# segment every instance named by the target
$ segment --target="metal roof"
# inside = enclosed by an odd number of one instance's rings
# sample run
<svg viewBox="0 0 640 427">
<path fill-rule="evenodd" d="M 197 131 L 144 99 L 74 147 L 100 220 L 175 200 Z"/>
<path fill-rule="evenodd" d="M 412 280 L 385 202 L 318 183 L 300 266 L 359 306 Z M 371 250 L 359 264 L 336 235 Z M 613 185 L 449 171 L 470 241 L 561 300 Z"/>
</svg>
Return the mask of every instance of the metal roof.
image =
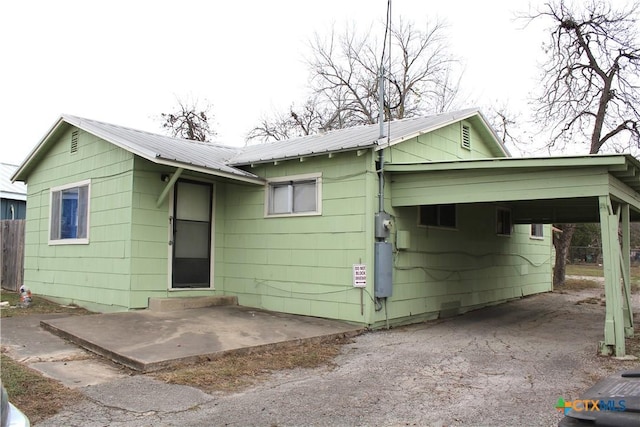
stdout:
<svg viewBox="0 0 640 427">
<path fill-rule="evenodd" d="M 95 135 L 155 163 L 164 163 L 160 160 L 179 163 L 185 166 L 195 166 L 210 170 L 220 171 L 228 174 L 253 178 L 258 177 L 243 170 L 228 166 L 228 160 L 238 153 L 238 148 L 171 137 L 133 129 L 111 124 L 64 114 L 61 118 L 66 122 Z"/>
<path fill-rule="evenodd" d="M 502 153 L 508 155 L 507 151 L 478 108 L 473 108 L 454 112 L 446 113 L 430 116 L 397 120 L 385 123 L 383 128 L 385 136 L 380 139 L 380 128 L 378 124 L 356 126 L 303 137 L 263 144 L 249 146 L 231 160 L 230 165 L 245 165 L 259 163 L 345 151 L 374 147 L 380 149 L 435 130 L 461 120 L 477 117 L 483 122 Z M 387 138 L 388 133 L 391 137 Z"/>
<path fill-rule="evenodd" d="M 238 148 L 171 137 L 138 130 L 103 122 L 70 115 L 62 115 L 19 168 L 12 178 L 14 180 L 24 180 L 26 172 L 32 167 L 38 157 L 44 154 L 47 141 L 54 135 L 71 125 L 97 136 L 117 146 L 154 163 L 183 168 L 213 175 L 259 183 L 263 182 L 262 178 L 243 170 L 229 165 L 227 161 L 238 153 Z"/>
<path fill-rule="evenodd" d="M 380 138 L 380 128 L 378 124 L 358 126 L 288 140 L 243 147 L 234 147 L 170 137 L 71 115 L 62 115 L 14 174 L 12 180 L 25 180 L 29 171 L 46 150 L 47 141 L 52 140 L 53 136 L 65 130 L 71 125 L 97 136 L 115 145 L 152 162 L 197 171 L 204 173 L 261 184 L 263 179 L 238 167 L 258 163 L 277 161 L 344 151 L 373 148 L 378 150 L 435 130 L 461 120 L 481 121 L 479 129 L 495 142 L 496 155 L 510 155 L 477 107 L 450 113 L 444 113 L 432 116 L 397 120 L 384 124 L 384 133 L 392 136 Z"/>
<path fill-rule="evenodd" d="M 26 185 L 20 182 L 12 182 L 11 178 L 18 168 L 18 166 L 4 163 L 0 163 L 0 198 L 26 201 L 27 195 L 27 189 Z"/>
</svg>

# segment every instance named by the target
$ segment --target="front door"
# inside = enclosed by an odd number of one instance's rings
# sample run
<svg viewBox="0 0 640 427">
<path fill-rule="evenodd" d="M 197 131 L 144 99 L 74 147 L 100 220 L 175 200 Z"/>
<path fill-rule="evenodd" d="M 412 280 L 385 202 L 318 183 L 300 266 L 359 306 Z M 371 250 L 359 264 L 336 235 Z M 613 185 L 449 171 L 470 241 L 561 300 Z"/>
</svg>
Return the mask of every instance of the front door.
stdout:
<svg viewBox="0 0 640 427">
<path fill-rule="evenodd" d="M 178 180 L 175 186 L 174 193 L 173 239 L 172 288 L 210 288 L 211 261 L 211 208 L 212 184 Z"/>
</svg>

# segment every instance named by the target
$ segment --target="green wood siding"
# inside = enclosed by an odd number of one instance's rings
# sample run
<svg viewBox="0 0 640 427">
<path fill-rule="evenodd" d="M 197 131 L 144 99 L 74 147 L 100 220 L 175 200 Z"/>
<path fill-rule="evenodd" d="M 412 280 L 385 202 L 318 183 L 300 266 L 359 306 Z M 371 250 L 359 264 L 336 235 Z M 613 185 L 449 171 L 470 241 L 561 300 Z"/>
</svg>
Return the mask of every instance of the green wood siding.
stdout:
<svg viewBox="0 0 640 427">
<path fill-rule="evenodd" d="M 264 218 L 265 187 L 219 180 L 215 184 L 214 290 L 168 291 L 167 284 L 169 199 L 158 209 L 154 205 L 164 185 L 160 178 L 163 168 L 137 159 L 133 196 L 132 247 L 132 298 L 144 306 L 148 296 L 174 296 L 201 295 L 205 292 L 239 296 L 239 304 L 278 311 L 379 325 L 386 321 L 383 310 L 376 311 L 373 302 L 373 215 L 377 208 L 377 177 L 375 173 L 373 152 L 361 156 L 352 153 L 261 165 L 250 171 L 267 178 L 322 172 L 322 216 Z M 393 295 L 386 306 L 390 322 L 398 323 L 456 313 L 535 292 L 550 290 L 550 242 L 529 239 L 529 226 L 522 226 L 510 237 L 481 234 L 495 228 L 495 205 L 474 206 L 481 212 L 459 210 L 460 228 L 456 231 L 417 227 L 417 207 L 392 209 L 390 181 L 397 179 L 395 175 L 387 179 L 386 206 L 397 222 L 397 229 L 410 230 L 412 248 L 395 253 Z M 363 292 L 363 305 L 361 314 L 360 291 L 352 287 L 352 266 L 355 262 L 367 264 L 369 286 Z M 439 158 L 448 156 L 440 150 L 433 150 Z M 469 246 L 470 237 L 477 243 Z M 187 173 L 183 178 L 195 177 Z"/>
<path fill-rule="evenodd" d="M 418 226 L 418 206 L 393 209 L 397 230 L 410 232 L 410 249 L 394 251 L 393 294 L 386 306 L 391 323 L 404 323 L 426 318 L 434 318 L 461 313 L 479 307 L 534 293 L 551 290 L 551 262 L 550 227 L 545 225 L 543 240 L 531 239 L 529 225 L 515 226 L 512 236 L 500 236 L 495 233 L 496 205 L 488 204 L 463 204 L 457 206 L 457 226 L 455 230 L 440 228 Z M 386 320 L 380 312 L 376 320 L 380 325 Z M 396 232 L 390 240 L 395 243 Z"/>
<path fill-rule="evenodd" d="M 161 180 L 161 174 L 173 172 L 170 168 L 163 168 L 140 158 L 135 158 L 135 171 L 133 184 L 131 237 L 132 259 L 131 283 L 132 301 L 132 307 L 147 308 L 149 297 L 164 297 L 168 296 L 169 224 L 169 197 L 165 198 L 164 203 L 159 207 L 155 206 L 158 198 L 167 183 Z"/>
<path fill-rule="evenodd" d="M 411 206 L 423 204 L 433 204 L 454 203 L 458 201 L 473 202 L 550 199 L 559 198 L 575 198 L 608 194 L 609 176 L 606 168 L 566 168 L 557 170 L 552 174 L 538 169 L 524 170 L 501 170 L 489 173 L 485 170 L 473 169 L 461 171 L 441 171 L 394 174 L 393 191 L 392 197 L 394 206 Z"/>
<path fill-rule="evenodd" d="M 495 157 L 495 142 L 488 140 L 484 133 L 479 132 L 478 126 L 470 122 L 465 121 L 452 124 L 442 128 L 395 145 L 386 150 L 385 157 L 387 162 L 398 163 L 416 163 L 456 159 L 471 159 Z M 463 148 L 461 136 L 462 132 L 460 127 L 464 124 L 470 126 L 471 149 Z"/>
<path fill-rule="evenodd" d="M 149 297 L 175 297 L 209 295 L 237 295 L 241 305 L 297 314 L 338 319 L 370 325 L 405 322 L 452 314 L 551 288 L 551 234 L 546 226 L 544 241 L 529 239 L 529 226 L 518 226 L 511 237 L 495 236 L 495 204 L 479 203 L 459 205 L 457 230 L 417 227 L 418 204 L 488 201 L 473 198 L 480 193 L 494 202 L 505 192 L 513 195 L 533 178 L 526 175 L 518 185 L 511 185 L 508 174 L 496 176 L 492 182 L 469 179 L 476 187 L 463 187 L 446 171 L 429 173 L 435 180 L 425 180 L 422 173 L 386 173 L 385 210 L 392 215 L 394 226 L 390 240 L 395 245 L 397 231 L 408 231 L 411 245 L 404 251 L 394 246 L 393 295 L 387 302 L 385 311 L 374 303 L 374 214 L 378 208 L 377 151 L 349 152 L 258 165 L 248 170 L 265 179 L 317 173 L 322 173 L 322 215 L 265 218 L 265 187 L 188 171 L 180 177 L 213 183 L 213 289 L 169 289 L 171 196 L 156 207 L 158 198 L 166 185 L 160 175 L 174 173 L 176 169 L 154 164 L 80 130 L 77 153 L 70 154 L 71 127 L 58 133 L 29 176 L 25 276 L 25 282 L 36 293 L 103 311 L 147 308 Z M 436 160 L 482 158 L 500 155 L 499 149 L 476 120 L 470 120 L 471 150 L 462 147 L 460 122 L 385 149 L 385 160 L 394 163 L 425 163 Z M 91 179 L 89 245 L 49 245 L 49 188 Z M 361 263 L 367 266 L 367 286 L 363 291 L 353 287 L 352 266 Z M 592 190 L 600 190 L 601 178 L 582 179 L 578 169 L 562 175 L 565 183 L 575 179 Z M 548 191 L 558 188 L 550 181 Z"/>
<path fill-rule="evenodd" d="M 385 309 L 373 313 L 373 325 L 383 325 L 387 322 L 399 324 L 457 314 L 476 308 L 533 293 L 551 290 L 551 253 L 550 228 L 545 226 L 545 238 L 541 240 L 530 239 L 530 225 L 514 226 L 513 234 L 509 237 L 496 235 L 496 205 L 487 203 L 461 204 L 457 205 L 457 226 L 455 230 L 418 226 L 418 205 L 502 200 L 503 195 L 517 191 L 522 195 L 522 187 L 534 189 L 540 182 L 530 182 L 532 176 L 526 176 L 514 184 L 511 176 L 492 176 L 486 181 L 466 177 L 462 180 L 448 171 L 424 173 L 387 173 L 385 192 L 385 210 L 393 215 L 395 226 L 390 240 L 394 245 L 393 276 L 393 296 L 388 299 Z M 478 123 L 462 121 L 385 149 L 385 160 L 395 164 L 464 159 L 490 158 L 498 155 L 495 144 Z M 398 230 L 409 234 L 410 246 L 407 250 L 398 250 L 395 244 Z M 462 146 L 462 123 L 470 126 L 471 150 Z M 572 171 L 566 177 L 567 181 L 581 175 L 581 171 Z M 551 186 L 557 188 L 554 183 L 547 183 L 544 188 Z M 472 169 L 467 175 L 476 173 Z"/>
<path fill-rule="evenodd" d="M 217 230 L 216 237 L 222 239 L 222 248 L 216 247 L 216 263 L 224 261 L 224 293 L 238 296 L 240 304 L 284 312 L 367 323 L 371 305 L 370 298 L 366 296 L 364 314 L 360 312 L 360 290 L 353 288 L 352 265 L 358 263 L 367 263 L 372 271 L 371 249 L 372 235 L 372 198 L 370 194 L 373 182 L 371 153 L 359 157 L 354 152 L 341 154 L 331 158 L 327 156 L 259 166 L 250 171 L 266 178 L 322 172 L 322 216 L 264 218 L 265 188 L 241 184 L 227 184 L 223 197 L 219 199 L 224 208 L 224 222 Z M 373 292 L 373 282 L 371 277 L 369 293 Z"/>
<path fill-rule="evenodd" d="M 131 196 L 133 165 L 133 155 L 83 131 L 78 132 L 78 151 L 70 154 L 71 127 L 58 135 L 57 140 L 51 144 L 49 150 L 28 177 L 28 200 L 25 245 L 25 283 L 34 293 L 104 311 L 127 310 L 130 306 L 130 264 Z M 90 222 L 89 245 L 48 245 L 50 188 L 81 181 L 91 179 Z"/>
<path fill-rule="evenodd" d="M 174 168 L 156 165 L 144 159 L 136 157 L 132 204 L 132 268 L 131 279 L 132 307 L 147 308 L 149 297 L 189 297 L 222 294 L 223 289 L 224 249 L 221 244 L 223 237 L 217 233 L 214 235 L 212 255 L 214 260 L 213 279 L 213 288 L 183 289 L 170 289 L 169 266 L 171 261 L 170 232 L 170 218 L 173 214 L 170 205 L 171 195 L 167 196 L 159 207 L 156 205 L 158 198 L 167 184 L 161 180 L 162 174 L 171 174 L 175 172 Z M 221 229 L 224 219 L 224 204 L 219 202 L 225 193 L 225 183 L 203 174 L 186 171 L 179 177 L 182 179 L 212 183 L 214 192 L 213 207 L 213 227 L 215 231 Z"/>
</svg>

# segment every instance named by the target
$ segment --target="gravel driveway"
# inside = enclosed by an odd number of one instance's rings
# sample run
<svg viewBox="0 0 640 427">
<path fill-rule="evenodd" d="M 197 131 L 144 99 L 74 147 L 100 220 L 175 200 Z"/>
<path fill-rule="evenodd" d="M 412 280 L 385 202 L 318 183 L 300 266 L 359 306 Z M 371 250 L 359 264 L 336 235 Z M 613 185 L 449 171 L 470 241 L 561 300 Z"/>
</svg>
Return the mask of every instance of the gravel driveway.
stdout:
<svg viewBox="0 0 640 427">
<path fill-rule="evenodd" d="M 600 290 L 537 295 L 448 319 L 364 334 L 345 346 L 333 369 L 298 370 L 278 372 L 259 385 L 240 393 L 211 395 L 186 387 L 166 385 L 143 375 L 121 379 L 109 383 L 80 389 L 90 398 L 37 425 L 44 426 L 193 426 L 358 425 L 374 426 L 399 425 L 435 425 L 547 426 L 556 425 L 562 416 L 554 407 L 559 397 L 575 399 L 598 378 L 619 370 L 637 368 L 639 361 L 623 361 L 597 356 L 597 343 L 603 336 L 604 312 Z M 138 399 L 124 398 L 122 390 L 134 391 Z M 640 310 L 635 295 L 635 311 Z"/>
</svg>

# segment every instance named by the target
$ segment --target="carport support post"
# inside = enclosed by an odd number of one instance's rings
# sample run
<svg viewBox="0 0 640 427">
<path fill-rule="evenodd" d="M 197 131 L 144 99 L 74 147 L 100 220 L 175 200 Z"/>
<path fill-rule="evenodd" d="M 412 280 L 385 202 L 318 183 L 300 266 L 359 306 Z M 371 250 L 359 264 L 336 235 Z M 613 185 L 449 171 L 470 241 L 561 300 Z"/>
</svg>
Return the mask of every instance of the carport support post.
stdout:
<svg viewBox="0 0 640 427">
<path fill-rule="evenodd" d="M 621 226 L 622 246 L 621 259 L 620 261 L 622 269 L 623 285 L 624 296 L 623 303 L 623 312 L 625 331 L 625 336 L 628 338 L 633 337 L 634 333 L 633 317 L 631 301 L 630 268 L 630 208 L 628 204 L 621 204 Z"/>
<path fill-rule="evenodd" d="M 605 300 L 606 304 L 605 315 L 604 342 L 600 342 L 600 350 L 602 354 L 607 355 L 615 354 L 618 358 L 625 355 L 625 339 L 620 280 L 620 247 L 618 239 L 618 216 L 613 211 L 609 196 L 599 196 L 599 203 L 602 245 L 603 249 L 603 260 L 605 283 Z"/>
</svg>

